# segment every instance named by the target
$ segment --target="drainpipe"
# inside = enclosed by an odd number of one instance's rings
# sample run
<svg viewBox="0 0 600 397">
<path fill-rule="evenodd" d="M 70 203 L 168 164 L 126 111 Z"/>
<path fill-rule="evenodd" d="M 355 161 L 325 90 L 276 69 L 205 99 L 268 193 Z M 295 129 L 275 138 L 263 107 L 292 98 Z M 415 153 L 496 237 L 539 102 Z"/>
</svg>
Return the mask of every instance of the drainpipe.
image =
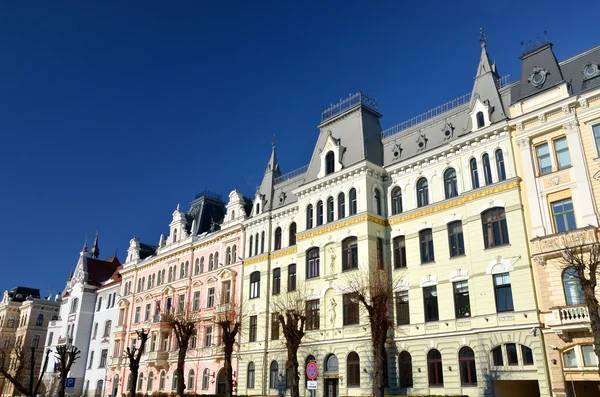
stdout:
<svg viewBox="0 0 600 397">
<path fill-rule="evenodd" d="M 270 254 L 271 250 L 271 232 L 272 222 L 271 209 L 269 209 L 268 226 L 266 234 L 267 242 L 266 241 L 267 262 L 266 303 L 265 318 L 266 316 L 265 333 L 265 337 L 264 339 L 265 347 L 263 363 L 263 395 L 267 396 L 268 386 L 268 346 L 270 327 L 270 290 L 271 260 Z"/>
</svg>

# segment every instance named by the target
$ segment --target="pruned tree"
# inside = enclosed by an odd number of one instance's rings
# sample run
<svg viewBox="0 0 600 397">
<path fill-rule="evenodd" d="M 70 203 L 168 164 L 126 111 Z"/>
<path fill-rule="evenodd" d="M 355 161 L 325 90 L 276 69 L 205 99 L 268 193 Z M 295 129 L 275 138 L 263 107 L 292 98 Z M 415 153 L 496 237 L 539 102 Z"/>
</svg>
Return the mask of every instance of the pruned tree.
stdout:
<svg viewBox="0 0 600 397">
<path fill-rule="evenodd" d="M 299 386 L 299 372 L 298 351 L 301 343 L 305 335 L 306 315 L 306 297 L 303 289 L 295 289 L 297 290 L 283 292 L 276 296 L 272 297 L 271 304 L 271 311 L 276 314 L 282 332 L 285 338 L 285 345 L 287 352 L 287 361 L 285 370 L 288 377 L 291 397 L 300 397 Z"/>
<path fill-rule="evenodd" d="M 577 278 L 582 291 L 585 305 L 588 310 L 591 330 L 593 338 L 594 351 L 598 359 L 598 372 L 600 375 L 600 323 L 599 302 L 596 294 L 597 280 L 600 263 L 600 230 L 594 227 L 591 227 L 578 233 L 572 233 L 561 238 L 561 256 L 558 261 L 560 269 L 564 271 L 570 268 L 574 270 L 571 275 Z"/>
<path fill-rule="evenodd" d="M 58 397 L 65 397 L 65 388 L 66 380 L 68 376 L 70 370 L 73 364 L 80 356 L 81 352 L 76 346 L 72 345 L 60 345 L 56 347 L 56 351 L 55 356 L 58 361 L 59 380 L 58 391 Z"/>
<path fill-rule="evenodd" d="M 393 302 L 395 291 L 400 285 L 400 279 L 392 277 L 386 270 L 370 266 L 371 267 L 350 272 L 345 275 L 346 282 L 342 289 L 343 294 L 351 294 L 352 298 L 364 308 L 369 321 L 373 359 L 372 379 L 373 397 L 384 397 L 385 388 L 388 384 L 388 366 L 386 344 L 388 336 L 388 332 L 394 328 L 392 313 Z"/>
<path fill-rule="evenodd" d="M 0 349 L 0 373 L 6 380 L 12 384 L 16 390 L 25 395 L 30 395 L 30 391 L 27 385 L 27 372 L 30 368 L 31 362 L 28 348 L 23 345 L 25 344 L 19 342 L 11 343 L 11 339 L 7 339 L 3 344 L 4 348 Z"/>
<path fill-rule="evenodd" d="M 130 374 L 131 378 L 130 391 L 130 397 L 136 397 L 137 386 L 141 357 L 145 349 L 146 344 L 149 336 L 149 329 L 142 329 L 144 328 L 135 331 L 139 341 L 139 348 L 137 341 L 130 346 L 125 349 L 124 354 L 128 360 L 129 364 Z"/>
<path fill-rule="evenodd" d="M 225 397 L 233 397 L 233 376 L 232 359 L 235 343 L 240 330 L 240 318 L 239 313 L 233 302 L 229 302 L 228 307 L 217 314 L 215 318 L 215 322 L 219 329 L 220 329 L 224 353 L 225 389 Z"/>
<path fill-rule="evenodd" d="M 175 336 L 178 344 L 178 353 L 177 366 L 175 372 L 177 379 L 177 389 L 176 391 L 178 396 L 183 396 L 186 388 L 184 374 L 185 359 L 189 346 L 190 339 L 197 334 L 198 316 L 188 310 L 184 310 L 178 313 L 174 313 L 173 311 L 165 313 L 165 319 Z"/>
</svg>

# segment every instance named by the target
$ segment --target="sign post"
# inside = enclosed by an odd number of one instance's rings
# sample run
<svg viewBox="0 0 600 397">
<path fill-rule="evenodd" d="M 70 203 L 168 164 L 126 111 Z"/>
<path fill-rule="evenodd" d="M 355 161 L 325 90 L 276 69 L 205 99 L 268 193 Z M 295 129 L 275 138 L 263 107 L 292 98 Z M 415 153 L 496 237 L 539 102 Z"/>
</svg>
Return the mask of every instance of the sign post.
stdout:
<svg viewBox="0 0 600 397">
<path fill-rule="evenodd" d="M 65 384 L 65 388 L 74 388 L 75 386 L 75 382 L 76 378 L 66 378 Z"/>
<path fill-rule="evenodd" d="M 317 381 L 316 379 L 318 375 L 318 367 L 316 363 L 317 362 L 312 361 L 307 364 L 306 371 L 306 375 L 308 379 L 307 382 L 307 389 L 310 390 L 316 390 L 317 388 Z"/>
</svg>

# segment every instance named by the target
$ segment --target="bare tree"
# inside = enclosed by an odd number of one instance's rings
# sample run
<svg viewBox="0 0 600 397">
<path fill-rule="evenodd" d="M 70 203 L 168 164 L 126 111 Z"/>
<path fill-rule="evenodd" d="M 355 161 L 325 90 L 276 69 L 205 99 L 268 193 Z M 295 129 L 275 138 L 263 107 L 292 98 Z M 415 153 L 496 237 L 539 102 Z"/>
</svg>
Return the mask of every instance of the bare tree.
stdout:
<svg viewBox="0 0 600 397">
<path fill-rule="evenodd" d="M 233 378 L 232 359 L 235 342 L 240 329 L 240 319 L 238 311 L 232 302 L 229 302 L 225 308 L 225 309 L 216 314 L 215 321 L 220 330 L 222 338 L 225 362 L 224 364 L 225 378 L 225 397 L 233 397 Z"/>
<path fill-rule="evenodd" d="M 600 254 L 599 229 L 595 228 L 590 228 L 579 233 L 566 235 L 561 240 L 561 252 L 562 256 L 559 260 L 560 267 L 563 271 L 569 268 L 574 269 L 573 275 L 578 279 L 583 294 L 585 305 L 588 309 L 595 354 L 599 358 L 598 371 L 600 375 L 600 323 L 599 302 L 596 296 L 597 279 L 600 262 Z"/>
<path fill-rule="evenodd" d="M 189 346 L 190 339 L 197 334 L 198 315 L 192 313 L 188 310 L 184 310 L 178 313 L 168 312 L 165 315 L 166 320 L 176 337 L 178 345 L 178 353 L 177 366 L 175 372 L 177 379 L 177 396 L 184 396 L 184 392 L 186 388 L 184 374 L 185 359 Z"/>
<path fill-rule="evenodd" d="M 67 377 L 70 370 L 73 364 L 80 356 L 81 352 L 76 346 L 72 345 L 60 345 L 56 347 L 56 352 L 55 356 L 58 361 L 59 380 L 58 391 L 58 397 L 65 397 L 65 386 Z"/>
<path fill-rule="evenodd" d="M 282 332 L 285 338 L 285 344 L 287 352 L 287 361 L 285 370 L 288 377 L 291 397 L 300 397 L 299 388 L 299 371 L 298 352 L 301 342 L 305 335 L 306 313 L 306 298 L 303 289 L 295 289 L 297 290 L 284 292 L 272 298 L 271 303 L 271 311 L 276 314 Z"/>
<path fill-rule="evenodd" d="M 388 368 L 386 344 L 389 331 L 395 327 L 391 313 L 395 291 L 401 280 L 392 278 L 387 271 L 371 267 L 370 269 L 358 270 L 346 274 L 347 285 L 343 287 L 343 293 L 353 295 L 351 299 L 355 300 L 363 306 L 368 317 L 370 328 L 373 359 L 373 380 L 372 384 L 374 397 L 383 397 L 385 388 L 388 384 Z"/>
<path fill-rule="evenodd" d="M 148 339 L 149 333 L 149 329 L 145 330 L 143 328 L 135 331 L 139 340 L 139 348 L 136 343 L 126 348 L 124 353 L 127 358 L 129 362 L 129 366 L 131 379 L 130 390 L 130 397 L 136 397 L 137 386 L 139 371 L 139 367 L 141 356 L 144 352 L 146 343 Z"/>
<path fill-rule="evenodd" d="M 16 390 L 25 395 L 30 395 L 30 391 L 26 384 L 27 380 L 27 372 L 31 364 L 29 350 L 24 344 L 19 342 L 11 343 L 11 340 L 7 339 L 4 343 L 4 348 L 0 349 L 0 374 L 13 385 Z"/>
</svg>

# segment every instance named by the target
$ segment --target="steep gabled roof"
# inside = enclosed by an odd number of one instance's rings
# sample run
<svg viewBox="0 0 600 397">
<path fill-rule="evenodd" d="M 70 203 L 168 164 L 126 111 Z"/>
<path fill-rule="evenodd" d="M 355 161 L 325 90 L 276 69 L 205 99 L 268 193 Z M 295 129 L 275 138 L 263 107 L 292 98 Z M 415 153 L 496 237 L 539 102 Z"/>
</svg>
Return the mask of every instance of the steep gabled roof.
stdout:
<svg viewBox="0 0 600 397">
<path fill-rule="evenodd" d="M 91 285 L 101 286 L 103 282 L 107 280 L 112 277 L 115 272 L 121 265 L 117 257 L 113 257 L 107 260 L 102 260 L 91 258 L 85 258 L 87 267 L 88 278 L 87 283 Z"/>
</svg>

